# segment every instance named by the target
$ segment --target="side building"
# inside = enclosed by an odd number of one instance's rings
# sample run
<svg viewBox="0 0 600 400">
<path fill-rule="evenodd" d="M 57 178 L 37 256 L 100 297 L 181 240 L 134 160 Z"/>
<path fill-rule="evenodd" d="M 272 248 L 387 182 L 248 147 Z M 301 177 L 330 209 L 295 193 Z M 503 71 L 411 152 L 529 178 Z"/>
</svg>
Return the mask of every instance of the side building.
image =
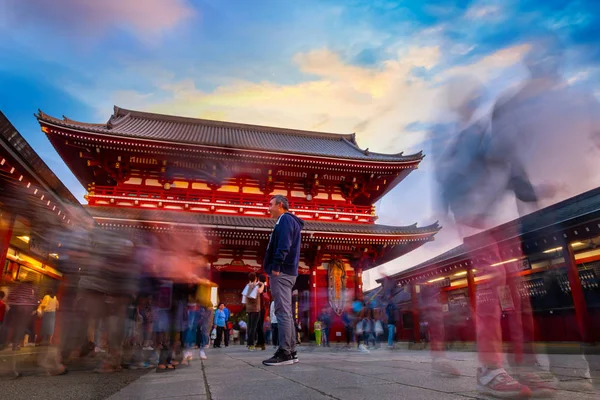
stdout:
<svg viewBox="0 0 600 400">
<path fill-rule="evenodd" d="M 418 342 L 422 336 L 420 326 L 427 323 L 427 317 L 422 313 L 420 289 L 426 286 L 440 287 L 440 302 L 445 315 L 444 320 L 447 341 L 475 341 L 474 316 L 478 301 L 488 301 L 489 295 L 478 286 L 489 278 L 478 272 L 476 266 L 491 250 L 482 244 L 481 236 L 496 237 L 502 256 L 500 264 L 515 263 L 519 266 L 521 281 L 514 294 L 531 303 L 534 316 L 534 340 L 544 342 L 598 342 L 600 338 L 600 187 L 502 225 L 480 234 L 465 238 L 463 244 L 431 259 L 392 276 L 400 290 L 407 294 L 400 305 L 402 316 L 399 330 L 401 339 Z M 502 330 L 505 337 L 510 337 L 509 314 L 513 312 L 511 302 L 504 302 L 502 306 Z M 465 243 L 478 250 L 473 253 L 467 253 Z M 515 237 L 513 233 L 518 230 L 522 233 Z"/>
<path fill-rule="evenodd" d="M 10 291 L 14 284 L 24 281 L 31 281 L 37 289 L 37 293 L 40 301 L 48 289 L 55 293 L 61 290 L 64 274 L 59 263 L 61 252 L 60 236 L 82 218 L 87 218 L 92 223 L 91 217 L 83 210 L 82 206 L 42 160 L 2 112 L 0 112 L 0 264 L 2 271 L 0 278 L 0 288 L 4 291 Z"/>
<path fill-rule="evenodd" d="M 375 203 L 418 167 L 424 155 L 380 154 L 359 149 L 354 134 L 342 135 L 155 114 L 116 107 L 107 123 L 94 124 L 55 118 L 40 111 L 37 116 L 42 129 L 67 165 L 87 190 L 87 210 L 102 227 L 135 235 L 136 229 L 152 230 L 159 236 L 164 230 L 203 231 L 208 235 L 211 251 L 209 257 L 212 279 L 219 284 L 219 297 L 234 313 L 243 310 L 240 293 L 250 271 L 260 272 L 270 233 L 274 224 L 267 213 L 270 196 L 281 194 L 288 197 L 292 212 L 306 221 L 297 289 L 297 317 L 311 327 L 320 309 L 330 306 L 338 316 L 354 297 L 362 298 L 362 275 L 364 271 L 399 257 L 432 240 L 440 228 L 437 224 L 421 227 L 416 225 L 396 227 L 376 224 Z"/>
</svg>

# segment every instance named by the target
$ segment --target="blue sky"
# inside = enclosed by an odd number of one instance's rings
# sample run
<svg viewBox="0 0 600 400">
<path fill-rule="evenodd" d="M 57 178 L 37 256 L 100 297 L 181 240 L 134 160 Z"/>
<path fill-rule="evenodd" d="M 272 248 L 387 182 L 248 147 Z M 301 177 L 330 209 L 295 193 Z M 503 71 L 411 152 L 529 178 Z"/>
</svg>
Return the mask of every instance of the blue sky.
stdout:
<svg viewBox="0 0 600 400">
<path fill-rule="evenodd" d="M 600 57 L 597 42 L 600 32 L 600 1 L 521 0 L 489 1 L 450 0 L 437 2 L 377 0 L 304 0 L 300 2 L 281 0 L 106 0 L 94 2 L 82 0 L 0 0 L 0 108 L 76 196 L 83 200 L 84 191 L 59 158 L 41 132 L 32 114 L 39 108 L 52 115 L 92 122 L 107 121 L 114 104 L 127 108 L 252 123 L 357 134 L 360 146 L 384 153 L 428 151 L 427 129 L 442 117 L 439 104 L 445 81 L 454 75 L 473 73 L 489 87 L 490 100 L 526 75 L 519 62 L 531 40 L 548 31 L 556 33 L 566 44 L 567 64 L 562 72 L 573 83 L 599 93 Z M 431 167 L 427 161 L 379 204 L 380 222 L 390 224 L 432 223 Z M 389 273 L 431 256 L 454 243 L 451 238 L 442 238 L 437 244 L 382 268 Z"/>
</svg>

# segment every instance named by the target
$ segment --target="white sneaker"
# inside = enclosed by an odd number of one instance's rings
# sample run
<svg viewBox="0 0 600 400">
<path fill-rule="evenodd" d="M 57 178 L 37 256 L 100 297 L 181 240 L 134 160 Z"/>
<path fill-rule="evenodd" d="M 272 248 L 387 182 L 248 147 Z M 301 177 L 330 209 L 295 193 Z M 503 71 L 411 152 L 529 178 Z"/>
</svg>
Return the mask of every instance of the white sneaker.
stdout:
<svg viewBox="0 0 600 400">
<path fill-rule="evenodd" d="M 97 353 L 106 353 L 106 350 L 103 349 L 98 346 L 96 346 L 94 350 L 96 354 Z"/>
<path fill-rule="evenodd" d="M 370 353 L 369 349 L 363 344 L 360 344 L 358 348 L 359 350 L 360 351 L 366 353 Z"/>
<path fill-rule="evenodd" d="M 207 358 L 206 354 L 205 354 L 204 350 L 200 350 L 200 356 L 201 360 L 206 360 Z"/>
</svg>

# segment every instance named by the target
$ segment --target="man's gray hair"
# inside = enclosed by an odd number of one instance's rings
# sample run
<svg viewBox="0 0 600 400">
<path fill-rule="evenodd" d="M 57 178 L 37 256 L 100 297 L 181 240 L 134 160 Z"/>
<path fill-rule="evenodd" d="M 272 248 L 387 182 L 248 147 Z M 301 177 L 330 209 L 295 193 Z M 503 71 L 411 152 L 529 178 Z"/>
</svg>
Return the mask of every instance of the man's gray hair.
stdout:
<svg viewBox="0 0 600 400">
<path fill-rule="evenodd" d="M 275 199 L 275 204 L 281 204 L 283 209 L 287 211 L 289 211 L 289 203 L 287 197 L 286 197 L 282 195 L 274 195 L 271 199 L 271 200 Z"/>
</svg>

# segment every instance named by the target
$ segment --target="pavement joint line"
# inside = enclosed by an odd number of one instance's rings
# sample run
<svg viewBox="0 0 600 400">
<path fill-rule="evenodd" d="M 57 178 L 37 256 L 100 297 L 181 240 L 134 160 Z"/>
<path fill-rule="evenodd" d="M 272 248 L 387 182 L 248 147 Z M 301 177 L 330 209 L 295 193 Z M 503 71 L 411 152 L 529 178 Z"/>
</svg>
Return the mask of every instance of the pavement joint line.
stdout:
<svg viewBox="0 0 600 400">
<path fill-rule="evenodd" d="M 237 361 L 241 361 L 254 368 L 263 370 L 268 372 L 274 375 L 295 383 L 301 386 L 314 391 L 322 395 L 330 398 L 336 400 L 343 400 L 339 398 L 315 388 L 307 385 L 303 383 L 290 378 L 286 376 L 275 373 L 273 368 L 268 368 L 260 366 L 257 366 L 245 360 L 233 357 L 229 354 L 225 354 L 229 357 Z"/>
<path fill-rule="evenodd" d="M 203 378 L 205 388 L 206 396 L 207 400 L 212 400 L 212 394 L 210 390 L 210 386 L 207 379 L 205 367 L 203 360 L 200 360 L 201 364 L 201 367 Z"/>
</svg>

